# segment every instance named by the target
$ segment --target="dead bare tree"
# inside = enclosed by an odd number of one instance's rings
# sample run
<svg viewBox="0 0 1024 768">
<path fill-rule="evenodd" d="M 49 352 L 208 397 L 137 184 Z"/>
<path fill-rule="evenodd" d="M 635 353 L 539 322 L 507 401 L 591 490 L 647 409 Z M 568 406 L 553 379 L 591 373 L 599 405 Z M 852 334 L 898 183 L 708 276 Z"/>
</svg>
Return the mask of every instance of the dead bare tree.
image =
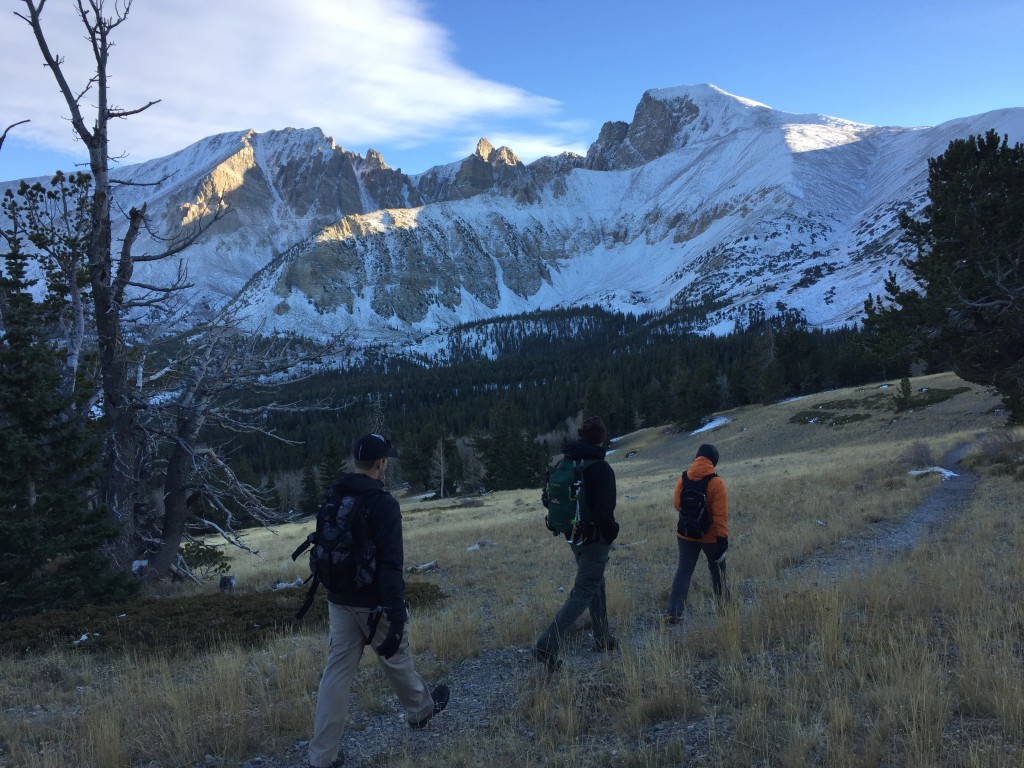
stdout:
<svg viewBox="0 0 1024 768">
<path fill-rule="evenodd" d="M 227 212 L 223 204 L 201 210 L 191 226 L 165 236 L 152 230 L 144 203 L 125 212 L 117 207 L 114 191 L 124 182 L 111 178 L 108 130 L 111 121 L 131 117 L 158 103 L 154 100 L 137 109 L 120 109 L 110 104 L 107 87 L 111 34 L 128 19 L 132 1 L 116 2 L 114 15 L 105 15 L 103 0 L 76 0 L 75 6 L 94 55 L 95 68 L 79 91 L 72 88 L 63 69 L 63 58 L 49 50 L 41 17 L 46 0 L 22 0 L 26 12 L 15 14 L 30 25 L 45 62 L 53 74 L 68 107 L 74 132 L 88 149 L 92 179 L 88 221 L 39 240 L 37 247 L 62 275 L 73 275 L 86 266 L 100 370 L 100 389 L 106 435 L 99 498 L 121 527 L 121 537 L 109 554 L 122 569 L 144 554 L 150 554 L 150 572 L 161 578 L 170 573 L 188 574 L 177 555 L 183 539 L 211 532 L 244 549 L 238 533 L 239 516 L 264 526 L 275 521 L 260 489 L 245 482 L 229 466 L 226 447 L 202 444 L 208 427 L 217 426 L 227 432 L 260 432 L 275 439 L 263 419 L 273 411 L 328 407 L 317 403 L 277 403 L 268 394 L 281 380 L 340 352 L 346 342 L 341 337 L 328 347 L 243 331 L 238 308 L 231 305 L 206 323 L 168 339 L 166 328 L 182 328 L 192 311 L 185 289 L 189 287 L 181 260 L 176 278 L 168 285 L 146 284 L 135 277 L 135 265 L 177 257 Z M 260 406 L 242 407 L 239 395 L 246 390 L 264 393 Z M 145 231 L 157 246 L 156 253 L 139 252 L 140 234 Z M 125 219 L 120 243 L 114 241 L 114 214 Z M 162 485 L 162 503 L 150 504 L 151 489 Z M 87 121 L 86 103 L 95 111 Z"/>
<path fill-rule="evenodd" d="M 430 478 L 439 488 L 439 496 L 443 499 L 446 495 L 446 473 L 448 469 L 448 464 L 445 449 L 445 438 L 443 434 L 438 439 L 430 458 Z"/>
<path fill-rule="evenodd" d="M 284 439 L 265 426 L 265 418 L 272 413 L 335 409 L 345 404 L 276 401 L 272 398 L 284 377 L 293 382 L 320 370 L 323 359 L 342 353 L 345 342 L 342 338 L 324 347 L 293 338 L 245 332 L 240 325 L 237 307 L 229 307 L 211 322 L 192 329 L 174 343 L 175 355 L 147 380 L 165 379 L 168 395 L 152 399 L 147 425 L 154 442 L 167 441 L 171 446 L 164 471 L 162 523 L 158 538 L 148 540 L 154 552 L 148 564 L 157 575 L 164 576 L 177 562 L 179 548 L 188 531 L 219 535 L 231 544 L 245 548 L 238 534 L 239 516 L 248 524 L 268 525 L 280 521 L 278 513 L 266 506 L 265 492 L 241 480 L 230 468 L 222 449 L 200 443 L 205 426 L 217 426 L 222 433 L 259 433 L 270 439 Z M 260 405 L 244 406 L 238 397 L 244 392 L 260 395 Z M 221 525 L 202 516 L 203 508 L 215 510 L 224 521 Z"/>
<path fill-rule="evenodd" d="M 44 32 L 42 15 L 46 0 L 23 0 L 26 12 L 14 14 L 30 25 L 45 63 L 53 75 L 68 108 L 74 132 L 88 149 L 92 183 L 90 222 L 84 257 L 88 271 L 100 364 L 103 415 L 106 431 L 104 470 L 100 491 L 100 499 L 121 527 L 121 538 L 110 554 L 121 567 L 127 568 L 135 553 L 138 536 L 136 516 L 144 502 L 148 469 L 152 456 L 140 415 L 146 406 L 131 386 L 133 347 L 124 327 L 128 317 L 141 301 L 153 301 L 176 288 L 142 285 L 132 279 L 136 262 L 153 261 L 175 256 L 199 237 L 203 230 L 223 215 L 223 210 L 214 211 L 191 232 L 171 240 L 164 252 L 142 255 L 133 252 L 140 230 L 146 224 L 146 205 L 127 211 L 127 230 L 115 254 L 112 211 L 113 187 L 118 183 L 110 177 L 109 123 L 136 115 L 159 102 L 153 101 L 135 109 L 120 109 L 109 102 L 108 69 L 112 33 L 129 18 L 132 0 L 117 3 L 113 15 L 106 14 L 103 0 L 76 0 L 75 6 L 93 53 L 95 68 L 79 89 L 73 88 L 64 70 L 64 58 L 51 50 Z M 138 299 L 137 290 L 150 291 L 157 298 Z"/>
</svg>

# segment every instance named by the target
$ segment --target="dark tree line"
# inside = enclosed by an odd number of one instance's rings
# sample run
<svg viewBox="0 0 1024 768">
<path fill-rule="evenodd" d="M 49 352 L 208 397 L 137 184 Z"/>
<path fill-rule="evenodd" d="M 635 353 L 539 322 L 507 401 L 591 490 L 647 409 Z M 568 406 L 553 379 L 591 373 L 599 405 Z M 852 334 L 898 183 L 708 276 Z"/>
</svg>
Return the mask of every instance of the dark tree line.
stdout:
<svg viewBox="0 0 1024 768">
<path fill-rule="evenodd" d="M 321 374 L 301 384 L 307 395 L 356 402 L 355 406 L 323 416 L 284 414 L 273 418 L 278 433 L 303 443 L 297 449 L 241 438 L 239 451 L 259 476 L 318 466 L 331 440 L 347 443 L 365 431 L 366 408 L 373 398 L 384 405 L 393 437 L 401 450 L 402 479 L 425 489 L 438 490 L 431 475 L 439 441 L 448 441 L 449 458 L 455 459 L 454 443 L 469 441 L 483 468 L 480 486 L 492 488 L 539 485 L 545 458 L 561 447 L 537 443 L 537 436 L 565 430 L 566 421 L 582 413 L 602 415 L 614 435 L 646 426 L 674 423 L 685 429 L 700 426 L 713 411 L 880 379 L 883 365 L 877 355 L 865 347 L 861 334 L 851 328 L 828 331 L 808 328 L 797 314 L 767 318 L 762 312 L 752 313 L 737 332 L 723 337 L 709 337 L 664 324 L 664 316 L 635 317 L 593 309 L 550 310 L 474 328 L 478 340 L 485 333 L 488 348 L 500 350 L 495 360 L 472 354 L 465 344 L 454 362 L 439 365 L 407 358 L 388 358 L 372 351 L 363 362 L 344 371 Z M 527 436 L 536 454 L 517 444 L 519 434 Z M 459 483 L 457 466 L 448 478 Z M 519 453 L 510 461 L 513 445 Z"/>
</svg>

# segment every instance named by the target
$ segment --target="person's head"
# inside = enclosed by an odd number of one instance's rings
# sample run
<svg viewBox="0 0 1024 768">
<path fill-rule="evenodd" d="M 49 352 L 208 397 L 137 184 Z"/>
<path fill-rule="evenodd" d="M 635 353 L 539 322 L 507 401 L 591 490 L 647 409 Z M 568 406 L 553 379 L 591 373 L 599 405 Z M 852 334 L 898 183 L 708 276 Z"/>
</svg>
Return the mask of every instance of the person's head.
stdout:
<svg viewBox="0 0 1024 768">
<path fill-rule="evenodd" d="M 583 440 L 596 446 L 603 446 L 607 440 L 608 433 L 603 420 L 598 416 L 591 416 L 584 420 L 578 430 L 578 436 Z"/>
<path fill-rule="evenodd" d="M 696 455 L 698 457 L 705 457 L 711 462 L 713 466 L 717 466 L 719 459 L 719 453 L 716 447 L 710 444 L 702 444 L 698 449 Z"/>
<path fill-rule="evenodd" d="M 363 436 L 354 444 L 352 453 L 356 471 L 360 473 L 379 479 L 386 469 L 388 458 L 398 456 L 397 450 L 387 438 L 375 433 L 371 433 Z"/>
</svg>

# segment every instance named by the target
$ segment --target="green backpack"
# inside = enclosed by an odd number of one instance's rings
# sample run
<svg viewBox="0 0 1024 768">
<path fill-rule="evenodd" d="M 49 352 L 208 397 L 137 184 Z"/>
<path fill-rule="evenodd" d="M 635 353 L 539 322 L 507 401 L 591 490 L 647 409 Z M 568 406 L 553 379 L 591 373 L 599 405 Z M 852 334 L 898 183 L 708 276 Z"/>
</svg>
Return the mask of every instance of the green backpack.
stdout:
<svg viewBox="0 0 1024 768">
<path fill-rule="evenodd" d="M 566 457 L 561 460 L 549 474 L 544 493 L 547 503 L 546 525 L 555 534 L 564 534 L 574 540 L 582 535 L 582 529 L 591 522 L 583 485 L 583 471 L 600 459 L 584 460 L 574 460 Z"/>
</svg>

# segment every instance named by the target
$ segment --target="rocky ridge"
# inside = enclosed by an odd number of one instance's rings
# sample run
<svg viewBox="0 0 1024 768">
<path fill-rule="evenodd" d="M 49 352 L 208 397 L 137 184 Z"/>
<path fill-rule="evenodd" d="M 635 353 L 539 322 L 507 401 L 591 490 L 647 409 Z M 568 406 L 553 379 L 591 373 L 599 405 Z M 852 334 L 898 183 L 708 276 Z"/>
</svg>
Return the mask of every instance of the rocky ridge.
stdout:
<svg viewBox="0 0 1024 768">
<path fill-rule="evenodd" d="M 943 153 L 950 140 L 994 128 L 1014 141 L 1024 139 L 1024 109 L 1002 110 L 923 129 L 872 127 L 822 115 L 794 115 L 703 85 L 648 91 L 641 97 L 631 122 L 607 122 L 585 157 L 568 153 L 523 164 L 512 149 L 481 140 L 472 156 L 411 176 L 391 167 L 372 149 L 364 157 L 338 146 L 318 129 L 238 132 L 212 137 L 168 157 L 120 170 L 115 176 L 144 185 L 119 188 L 116 204 L 124 209 L 146 203 L 152 219 L 166 229 L 192 225 L 219 205 L 231 212 L 185 253 L 196 305 L 215 307 L 234 299 L 247 309 L 251 327 L 321 337 L 347 333 L 357 345 L 419 345 L 459 324 L 540 309 L 590 304 L 633 313 L 663 312 L 685 304 L 704 308 L 703 331 L 726 334 L 750 312 L 799 311 L 819 327 L 836 327 L 859 320 L 864 300 L 909 253 L 897 221 L 901 210 L 918 211 L 925 201 L 928 158 Z M 177 263 L 140 264 L 139 278 L 151 284 L 174 279 Z M 157 250 L 162 244 L 142 238 L 139 245 Z"/>
</svg>

